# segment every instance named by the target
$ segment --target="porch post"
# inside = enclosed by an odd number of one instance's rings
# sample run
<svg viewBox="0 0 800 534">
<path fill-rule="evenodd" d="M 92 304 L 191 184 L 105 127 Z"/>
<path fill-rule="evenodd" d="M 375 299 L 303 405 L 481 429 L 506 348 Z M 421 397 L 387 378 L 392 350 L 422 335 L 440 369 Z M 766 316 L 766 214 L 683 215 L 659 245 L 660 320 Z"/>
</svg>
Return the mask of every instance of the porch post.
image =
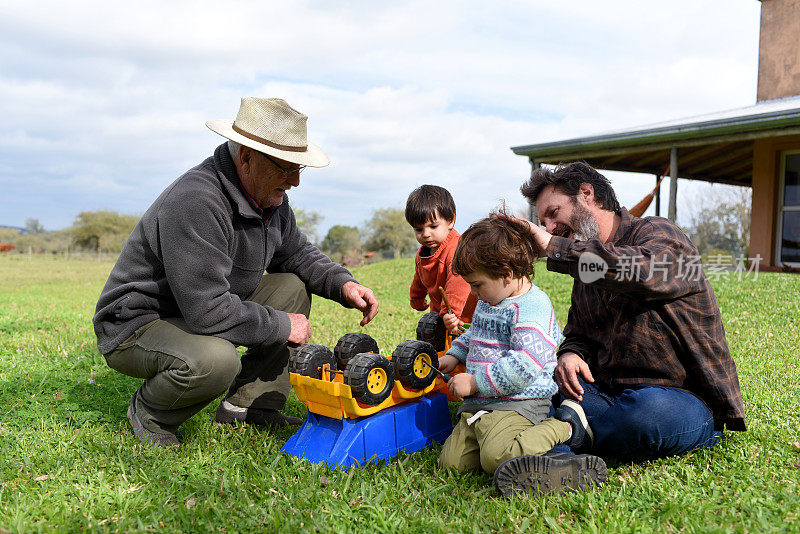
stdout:
<svg viewBox="0 0 800 534">
<path fill-rule="evenodd" d="M 528 206 L 528 219 L 535 224 L 539 225 L 540 223 L 537 212 L 534 208 L 534 205 L 529 203 Z M 541 163 L 537 162 L 532 158 L 529 158 L 531 166 L 531 176 L 533 171 L 537 169 L 541 166 Z"/>
<path fill-rule="evenodd" d="M 659 180 L 660 176 L 657 174 L 655 175 L 656 185 L 656 189 L 654 197 L 655 207 L 655 216 L 660 216 L 660 193 Z"/>
<path fill-rule="evenodd" d="M 670 191 L 668 211 L 668 218 L 675 223 L 676 217 L 677 185 L 678 173 L 678 147 L 672 147 L 670 154 Z"/>
</svg>

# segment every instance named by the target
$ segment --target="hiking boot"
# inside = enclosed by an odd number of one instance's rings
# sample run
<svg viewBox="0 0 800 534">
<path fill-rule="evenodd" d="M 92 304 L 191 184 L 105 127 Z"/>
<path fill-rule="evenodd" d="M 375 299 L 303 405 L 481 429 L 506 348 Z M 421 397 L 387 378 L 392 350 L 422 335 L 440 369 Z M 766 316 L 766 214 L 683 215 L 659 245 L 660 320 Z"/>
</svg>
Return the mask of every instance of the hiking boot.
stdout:
<svg viewBox="0 0 800 534">
<path fill-rule="evenodd" d="M 554 418 L 570 424 L 572 431 L 571 437 L 564 443 L 575 451 L 587 451 L 591 449 L 594 437 L 583 409 L 575 400 L 564 400 L 554 414 Z"/>
<path fill-rule="evenodd" d="M 145 428 L 142 423 L 137 414 L 136 402 L 138 389 L 132 399 L 127 412 L 127 417 L 133 431 L 134 436 L 144 443 L 154 444 L 164 447 L 179 446 L 180 442 L 174 433 L 164 431 L 156 432 Z"/>
<path fill-rule="evenodd" d="M 289 425 L 298 426 L 302 424 L 303 420 L 299 418 L 286 415 L 277 410 L 272 409 L 262 410 L 251 408 L 244 408 L 234 405 L 226 400 L 222 400 L 220 403 L 215 415 L 215 421 L 219 423 L 225 423 L 234 424 L 236 421 L 256 425 L 270 425 L 278 427 Z"/>
<path fill-rule="evenodd" d="M 494 475 L 494 484 L 498 491 L 506 497 L 516 493 L 529 493 L 534 496 L 546 496 L 587 489 L 592 486 L 599 485 L 607 479 L 607 470 L 605 462 L 600 457 L 584 454 L 578 455 L 562 453 L 548 453 L 542 456 L 528 455 L 511 458 L 500 465 Z"/>
</svg>

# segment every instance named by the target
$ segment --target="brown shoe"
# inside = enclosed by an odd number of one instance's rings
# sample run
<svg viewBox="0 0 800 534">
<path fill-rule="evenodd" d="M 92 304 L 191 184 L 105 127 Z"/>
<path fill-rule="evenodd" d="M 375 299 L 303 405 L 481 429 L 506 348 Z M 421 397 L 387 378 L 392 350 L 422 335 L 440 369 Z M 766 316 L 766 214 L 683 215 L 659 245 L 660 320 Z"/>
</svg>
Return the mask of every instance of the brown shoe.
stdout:
<svg viewBox="0 0 800 534">
<path fill-rule="evenodd" d="M 493 476 L 496 489 L 506 497 L 516 493 L 530 493 L 535 496 L 554 495 L 578 490 L 583 491 L 592 486 L 601 484 L 607 479 L 607 470 L 605 462 L 599 457 L 586 454 L 549 453 L 541 456 L 528 455 L 511 458 L 500 465 Z"/>
<path fill-rule="evenodd" d="M 234 424 L 236 421 L 260 426 L 269 425 L 279 427 L 288 425 L 297 426 L 302 424 L 303 420 L 299 418 L 286 415 L 279 411 L 274 409 L 262 410 L 250 408 L 242 408 L 232 404 L 223 399 L 220 403 L 215 415 L 215 421 L 219 423 L 225 423 Z"/>
</svg>

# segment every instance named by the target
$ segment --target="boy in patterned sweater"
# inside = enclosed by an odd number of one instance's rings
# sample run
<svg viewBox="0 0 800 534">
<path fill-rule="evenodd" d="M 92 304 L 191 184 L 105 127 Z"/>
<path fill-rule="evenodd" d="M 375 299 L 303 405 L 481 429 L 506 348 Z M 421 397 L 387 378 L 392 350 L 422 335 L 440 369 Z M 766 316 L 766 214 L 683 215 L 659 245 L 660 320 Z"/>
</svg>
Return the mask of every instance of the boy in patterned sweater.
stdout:
<svg viewBox="0 0 800 534">
<path fill-rule="evenodd" d="M 604 461 L 596 456 L 548 453 L 555 445 L 563 443 L 577 448 L 592 436 L 582 408 L 575 402 L 565 401 L 553 417 L 548 417 L 552 410 L 551 398 L 558 389 L 552 377 L 556 362 L 556 350 L 563 337 L 548 296 L 529 280 L 539 251 L 525 224 L 503 215 L 493 215 L 475 223 L 462 235 L 451 267 L 470 284 L 472 293 L 479 299 L 469 329 L 456 339 L 447 353 L 439 361 L 440 371 L 451 372 L 459 362 L 466 364 L 466 372 L 454 375 L 448 384 L 451 393 L 463 401 L 456 427 L 444 444 L 439 459 L 440 465 L 461 470 L 481 469 L 494 475 L 496 488 L 504 494 L 520 491 L 548 494 L 580 489 L 604 481 L 606 471 Z M 453 318 L 445 316 L 445 322 L 454 323 Z"/>
</svg>

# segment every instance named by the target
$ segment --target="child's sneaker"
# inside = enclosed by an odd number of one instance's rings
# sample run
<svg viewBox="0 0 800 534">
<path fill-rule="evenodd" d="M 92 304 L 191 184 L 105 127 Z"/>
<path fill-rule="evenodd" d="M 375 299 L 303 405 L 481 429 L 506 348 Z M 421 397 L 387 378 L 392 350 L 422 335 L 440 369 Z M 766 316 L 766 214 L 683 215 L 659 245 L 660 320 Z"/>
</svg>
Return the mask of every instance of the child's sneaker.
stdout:
<svg viewBox="0 0 800 534">
<path fill-rule="evenodd" d="M 600 457 L 584 454 L 578 455 L 562 453 L 548 453 L 542 456 L 528 455 L 511 458 L 500 465 L 494 475 L 494 484 L 498 491 L 506 497 L 516 493 L 530 493 L 535 496 L 545 496 L 586 489 L 594 485 L 599 485 L 607 479 L 607 470 L 605 462 Z"/>
<path fill-rule="evenodd" d="M 573 433 L 565 444 L 575 451 L 586 451 L 590 450 L 593 444 L 594 437 L 583 409 L 576 401 L 567 399 L 563 401 L 557 410 L 555 410 L 554 418 L 570 424 Z"/>
</svg>

